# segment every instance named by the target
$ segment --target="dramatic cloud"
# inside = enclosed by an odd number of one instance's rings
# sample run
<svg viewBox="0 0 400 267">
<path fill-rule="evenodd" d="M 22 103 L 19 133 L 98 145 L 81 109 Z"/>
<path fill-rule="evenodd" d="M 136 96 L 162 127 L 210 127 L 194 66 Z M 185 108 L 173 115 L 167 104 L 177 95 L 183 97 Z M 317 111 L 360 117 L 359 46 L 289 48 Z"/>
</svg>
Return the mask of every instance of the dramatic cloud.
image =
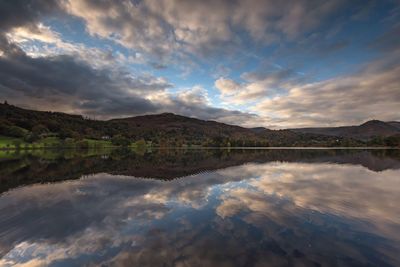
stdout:
<svg viewBox="0 0 400 267">
<path fill-rule="evenodd" d="M 151 98 L 160 104 L 160 110 L 164 112 L 173 112 L 177 114 L 209 120 L 216 120 L 222 122 L 233 124 L 237 124 L 250 127 L 254 125 L 256 121 L 260 119 L 256 114 L 234 110 L 230 110 L 226 109 L 213 107 L 206 95 L 207 95 L 206 91 L 200 87 L 195 87 L 191 89 L 186 89 L 174 95 L 161 94 L 161 95 Z"/>
<path fill-rule="evenodd" d="M 22 10 L 14 16 L 6 16 L 1 25 L 4 30 L 0 36 L 0 87 L 1 97 L 8 100 L 14 104 L 35 109 L 60 111 L 107 118 L 118 116 L 130 116 L 140 114 L 163 112 L 173 112 L 198 118 L 219 120 L 227 122 L 245 121 L 256 115 L 212 107 L 210 103 L 205 97 L 206 90 L 195 89 L 174 94 L 165 91 L 173 86 L 166 79 L 144 73 L 135 75 L 123 65 L 131 63 L 144 63 L 138 56 L 126 56 L 121 53 L 87 46 L 83 44 L 64 41 L 61 34 L 39 22 L 47 15 L 62 12 L 62 8 L 56 3 L 48 5 L 46 1 L 36 3 L 35 8 L 27 3 L 3 4 L 0 11 L 5 13 Z M 134 12 L 137 8 L 126 2 L 118 9 L 116 14 L 123 14 L 126 10 Z M 90 3 L 81 1 L 74 4 L 83 4 L 77 10 L 85 11 L 85 7 L 89 7 Z M 99 9 L 112 7 L 105 4 L 95 6 Z M 166 42 L 158 40 L 158 45 Z M 94 6 L 91 13 L 96 12 Z M 69 7 L 74 8 L 73 2 Z"/>
<path fill-rule="evenodd" d="M 371 119 L 378 118 L 385 120 L 398 120 L 399 116 L 400 90 L 399 86 L 400 82 L 400 66 L 398 63 L 400 59 L 400 50 L 383 58 L 369 64 L 356 74 L 331 79 L 319 82 L 291 87 L 287 94 L 274 97 L 261 102 L 253 109 L 272 118 L 271 123 L 279 124 L 282 126 L 305 126 L 326 125 L 355 124 Z"/>
<path fill-rule="evenodd" d="M 0 4 L 0 17 L 2 18 L 0 22 L 1 31 L 4 32 L 12 28 L 17 27 L 29 25 L 33 25 L 44 16 L 57 11 L 61 8 L 58 1 L 34 0 L 16 0 L 14 1 L 2 1 Z"/>
<path fill-rule="evenodd" d="M 395 37 L 399 33 L 400 10 L 397 1 L 350 1 L 336 0 L 325 2 L 306 0 L 291 2 L 279 2 L 268 0 L 231 1 L 227 0 L 208 1 L 159 1 L 151 0 L 135 1 L 67 0 L 49 1 L 33 0 L 23 1 L 17 0 L 0 2 L 0 98 L 24 107 L 77 113 L 104 118 L 163 112 L 172 112 L 204 119 L 210 119 L 247 126 L 263 126 L 277 128 L 322 125 L 359 124 L 369 119 L 398 120 L 399 85 L 399 43 Z"/>
<path fill-rule="evenodd" d="M 85 52 L 77 53 L 79 46 L 63 42 L 58 35 L 48 28 L 36 22 L 46 13 L 54 12 L 60 7 L 55 4 L 47 4 L 48 1 L 27 3 L 22 1 L 21 3 L 9 4 L 0 8 L 1 12 L 8 12 L 15 11 L 13 16 L 5 16 L 5 20 L 2 20 L 1 26 L 8 31 L 0 35 L 0 50 L 2 54 L 0 58 L 0 88 L 2 97 L 10 100 L 15 104 L 34 108 L 47 109 L 77 113 L 103 115 L 108 116 L 118 114 L 134 114 L 157 111 L 157 107 L 142 96 L 152 92 L 165 90 L 171 86 L 165 79 L 148 76 L 136 77 L 132 74 L 120 69 L 102 68 L 96 68 L 96 64 L 90 64 L 84 57 L 79 59 L 77 55 L 85 55 Z M 19 46 L 28 40 L 33 40 L 48 43 L 55 43 L 60 47 L 64 48 L 64 52 L 69 49 L 71 55 L 60 54 L 52 55 L 38 55 L 30 56 Z"/>
<path fill-rule="evenodd" d="M 248 104 L 252 102 L 258 102 L 263 99 L 274 96 L 278 93 L 282 94 L 286 92 L 289 88 L 295 84 L 297 84 L 303 80 L 303 76 L 290 69 L 283 69 L 282 67 L 272 66 L 274 67 L 264 68 L 260 71 L 242 73 L 241 77 L 244 82 L 239 83 L 228 78 L 221 77 L 215 81 L 215 86 L 221 94 L 222 100 L 230 104 L 240 105 L 241 104 Z"/>
<path fill-rule="evenodd" d="M 48 26 L 39 23 L 34 25 L 34 29 L 30 26 L 16 27 L 5 34 L 10 43 L 11 42 L 18 45 L 28 56 L 36 58 L 41 57 L 64 55 L 72 56 L 88 62 L 91 66 L 99 68 L 100 67 L 120 68 L 125 65 L 132 64 L 140 64 L 144 63 L 144 58 L 139 54 L 125 55 L 118 51 L 114 51 L 110 48 L 103 49 L 96 47 L 90 47 L 82 43 L 78 43 L 68 42 L 63 39 L 60 33 L 54 31 Z"/>
<path fill-rule="evenodd" d="M 254 0 L 245 2 L 224 0 L 212 1 L 156 1 L 150 0 L 133 2 L 129 1 L 115 1 L 111 2 L 97 1 L 80 1 L 70 0 L 65 3 L 66 11 L 85 20 L 88 32 L 92 35 L 113 40 L 127 47 L 150 53 L 161 57 L 175 53 L 190 52 L 202 54 L 209 54 L 216 51 L 223 52 L 226 48 L 241 44 L 243 40 L 239 32 L 243 30 L 257 42 L 270 43 L 282 39 L 292 40 L 303 33 L 318 27 L 345 2 L 338 0 L 322 3 L 306 0 L 298 1 L 294 4 L 287 2 L 278 3 L 270 0 Z"/>
<path fill-rule="evenodd" d="M 12 43 L 7 46 L 14 46 L 13 50 L 7 49 L 5 54 L 0 59 L 0 86 L 3 97 L 14 100 L 15 104 L 24 105 L 28 103 L 32 107 L 39 106 L 43 109 L 59 109 L 71 112 L 78 113 L 105 115 L 153 112 L 158 109 L 150 102 L 141 96 L 157 91 L 161 91 L 171 86 L 168 82 L 160 78 L 150 77 L 135 77 L 131 74 L 109 69 L 95 69 L 85 62 L 73 57 L 65 55 L 33 58 L 28 56 Z"/>
<path fill-rule="evenodd" d="M 64 111 L 108 118 L 118 116 L 129 116 L 137 114 L 165 112 L 173 112 L 189 116 L 194 116 L 205 119 L 211 119 L 229 122 L 242 118 L 243 121 L 256 116 L 237 111 L 233 111 L 212 107 L 204 96 L 204 90 L 195 89 L 190 91 L 185 91 L 176 95 L 166 92 L 172 85 L 162 78 L 157 78 L 153 76 L 140 76 L 136 77 L 129 73 L 119 70 L 113 70 L 109 68 L 99 69 L 94 68 L 87 63 L 71 56 L 58 56 L 33 58 L 28 56 L 21 50 L 14 46 L 14 52 L 5 54 L 0 59 L 0 87 L 3 97 L 10 99 L 16 104 L 33 108 L 40 107 L 39 109 Z"/>
</svg>

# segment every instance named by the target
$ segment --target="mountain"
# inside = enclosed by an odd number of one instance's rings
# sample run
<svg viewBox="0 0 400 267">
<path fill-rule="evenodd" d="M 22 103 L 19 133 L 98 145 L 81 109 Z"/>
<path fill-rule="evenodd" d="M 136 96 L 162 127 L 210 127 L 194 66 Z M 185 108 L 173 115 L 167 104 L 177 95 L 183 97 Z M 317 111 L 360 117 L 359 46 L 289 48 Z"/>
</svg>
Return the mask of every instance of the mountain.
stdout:
<svg viewBox="0 0 400 267">
<path fill-rule="evenodd" d="M 155 146 L 171 147 L 190 146 L 240 146 L 337 146 L 357 146 L 370 145 L 365 140 L 376 135 L 386 137 L 394 135 L 400 132 L 396 122 L 387 123 L 379 121 L 371 121 L 358 126 L 352 126 L 324 128 L 311 128 L 295 129 L 273 130 L 262 127 L 248 128 L 212 121 L 202 120 L 169 113 L 157 114 L 107 120 L 107 121 L 89 119 L 79 115 L 72 115 L 63 113 L 29 110 L 6 104 L 0 104 L 0 136 L 6 136 L 17 137 L 26 139 L 34 134 L 41 137 L 50 135 L 59 137 L 61 139 L 71 138 L 77 140 L 85 139 L 124 138 L 131 142 L 143 139 L 147 142 L 151 142 Z M 397 145 L 397 139 L 391 141 L 390 145 Z M 383 142 L 372 145 L 385 145 L 385 139 Z"/>
<path fill-rule="evenodd" d="M 388 121 L 390 122 L 385 122 L 392 126 L 396 127 L 396 128 L 400 129 L 400 122 L 394 121 Z"/>
<path fill-rule="evenodd" d="M 156 129 L 163 132 L 179 136 L 188 134 L 199 137 L 204 136 L 208 136 L 212 138 L 216 138 L 222 136 L 228 136 L 234 139 L 239 138 L 256 139 L 258 136 L 247 128 L 213 121 L 207 121 L 183 116 L 170 113 L 162 113 L 162 114 L 138 116 L 134 117 L 119 119 L 113 119 L 108 121 L 112 123 L 123 124 L 136 131 L 148 132 Z"/>
<path fill-rule="evenodd" d="M 367 140 L 371 139 L 375 137 L 387 137 L 395 135 L 400 134 L 400 122 L 385 122 L 377 120 L 371 120 L 357 126 L 326 127 L 320 128 L 304 128 L 290 129 L 293 131 L 299 133 L 306 133 L 319 134 L 331 136 L 345 137 L 360 140 Z"/>
</svg>

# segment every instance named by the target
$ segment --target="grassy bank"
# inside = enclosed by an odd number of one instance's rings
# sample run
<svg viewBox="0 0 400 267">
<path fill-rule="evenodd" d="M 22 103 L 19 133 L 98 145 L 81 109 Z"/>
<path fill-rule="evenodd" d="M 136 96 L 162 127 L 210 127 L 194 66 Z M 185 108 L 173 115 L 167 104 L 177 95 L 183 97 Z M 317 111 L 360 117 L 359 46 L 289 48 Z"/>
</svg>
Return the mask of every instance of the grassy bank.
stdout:
<svg viewBox="0 0 400 267">
<path fill-rule="evenodd" d="M 57 148 L 92 148 L 113 147 L 111 141 L 100 140 L 86 139 L 80 140 L 76 140 L 68 138 L 63 140 L 57 137 L 47 137 L 31 143 L 25 141 L 21 138 L 10 137 L 4 136 L 0 136 L 0 150 L 30 150 L 34 149 Z"/>
<path fill-rule="evenodd" d="M 108 149 L 112 149 L 120 147 L 126 147 L 138 151 L 145 150 L 149 149 L 152 145 L 151 143 L 147 143 L 141 140 L 135 142 L 131 142 L 127 141 L 124 145 L 117 145 L 112 142 L 113 141 L 107 140 L 85 139 L 77 140 L 70 138 L 63 140 L 57 137 L 46 137 L 39 140 L 31 143 L 27 142 L 22 138 L 9 137 L 0 135 L 0 154 L 4 154 L 8 151 L 21 151 L 22 154 L 24 150 L 25 151 L 45 150 L 58 149 L 82 149 L 91 150 Z"/>
</svg>

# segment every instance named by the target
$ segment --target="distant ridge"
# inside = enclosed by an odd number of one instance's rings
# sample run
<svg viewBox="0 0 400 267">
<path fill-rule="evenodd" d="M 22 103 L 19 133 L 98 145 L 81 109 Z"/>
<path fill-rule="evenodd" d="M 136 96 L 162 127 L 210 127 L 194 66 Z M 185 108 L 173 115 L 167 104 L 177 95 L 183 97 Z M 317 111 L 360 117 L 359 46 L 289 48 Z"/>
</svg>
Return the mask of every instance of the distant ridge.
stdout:
<svg viewBox="0 0 400 267">
<path fill-rule="evenodd" d="M 251 128 L 249 129 L 256 133 L 262 133 L 266 131 L 270 131 L 270 130 L 264 127 L 253 127 L 255 128 Z"/>
<path fill-rule="evenodd" d="M 378 120 L 371 120 L 357 126 L 326 127 L 316 128 L 302 128 L 290 129 L 293 131 L 300 133 L 307 133 L 320 134 L 332 136 L 336 136 L 352 138 L 362 140 L 367 140 L 377 136 L 384 137 L 400 134 L 400 122 L 393 121 L 391 122 L 385 122 Z"/>
<path fill-rule="evenodd" d="M 400 129 L 400 122 L 394 121 L 388 121 L 390 122 L 386 122 L 389 124 L 399 129 Z"/>
</svg>

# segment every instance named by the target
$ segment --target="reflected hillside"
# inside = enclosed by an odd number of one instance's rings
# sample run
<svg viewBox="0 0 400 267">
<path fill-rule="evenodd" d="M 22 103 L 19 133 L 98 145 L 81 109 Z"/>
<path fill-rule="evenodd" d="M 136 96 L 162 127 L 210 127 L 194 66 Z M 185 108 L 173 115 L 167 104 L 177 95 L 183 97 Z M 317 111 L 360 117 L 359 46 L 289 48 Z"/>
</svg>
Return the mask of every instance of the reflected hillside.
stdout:
<svg viewBox="0 0 400 267">
<path fill-rule="evenodd" d="M 44 183 L 75 179 L 91 174 L 102 173 L 169 180 L 208 171 L 217 170 L 252 162 L 257 163 L 278 162 L 327 163 L 361 165 L 373 171 L 382 171 L 388 169 L 400 169 L 400 152 L 396 150 L 289 150 L 282 149 L 262 150 L 241 150 L 205 149 L 203 150 L 160 150 L 139 153 L 131 150 L 120 150 L 77 153 L 70 151 L 53 151 L 48 154 L 10 154 L 0 160 L 0 191 L 3 192 L 19 186 L 37 183 Z"/>
</svg>

